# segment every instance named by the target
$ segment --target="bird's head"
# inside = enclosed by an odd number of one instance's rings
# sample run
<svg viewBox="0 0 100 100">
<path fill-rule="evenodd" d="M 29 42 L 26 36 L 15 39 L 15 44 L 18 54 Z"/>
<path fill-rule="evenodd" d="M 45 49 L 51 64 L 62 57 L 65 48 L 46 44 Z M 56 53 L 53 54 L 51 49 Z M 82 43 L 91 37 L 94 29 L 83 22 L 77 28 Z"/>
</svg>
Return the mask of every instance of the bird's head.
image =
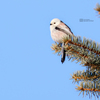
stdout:
<svg viewBox="0 0 100 100">
<path fill-rule="evenodd" d="M 51 20 L 50 25 L 50 29 L 51 31 L 57 26 L 61 23 L 61 19 L 60 21 L 58 18 L 53 18 L 55 19 Z"/>
</svg>

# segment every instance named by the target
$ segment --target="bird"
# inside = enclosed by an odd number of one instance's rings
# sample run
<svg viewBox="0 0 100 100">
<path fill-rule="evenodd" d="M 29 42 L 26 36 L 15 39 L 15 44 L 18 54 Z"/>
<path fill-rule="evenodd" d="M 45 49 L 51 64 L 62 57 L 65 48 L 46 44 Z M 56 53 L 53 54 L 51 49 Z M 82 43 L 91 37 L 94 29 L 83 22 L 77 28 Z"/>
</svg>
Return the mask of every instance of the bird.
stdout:
<svg viewBox="0 0 100 100">
<path fill-rule="evenodd" d="M 57 18 L 55 18 L 51 20 L 50 25 L 51 38 L 56 42 L 60 44 L 62 44 L 62 48 L 61 53 L 62 54 L 61 59 L 62 64 L 65 60 L 65 55 L 66 57 L 65 51 L 63 45 L 64 47 L 64 43 L 62 42 L 63 38 L 69 35 L 74 36 L 74 35 L 68 25 L 67 26 L 64 22 Z"/>
</svg>

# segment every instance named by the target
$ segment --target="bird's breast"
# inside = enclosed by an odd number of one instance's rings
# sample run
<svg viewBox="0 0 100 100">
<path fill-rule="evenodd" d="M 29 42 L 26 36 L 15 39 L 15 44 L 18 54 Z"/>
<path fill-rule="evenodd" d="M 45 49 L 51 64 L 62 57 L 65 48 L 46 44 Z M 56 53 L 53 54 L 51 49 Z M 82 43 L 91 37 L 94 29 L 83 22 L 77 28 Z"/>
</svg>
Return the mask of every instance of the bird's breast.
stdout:
<svg viewBox="0 0 100 100">
<path fill-rule="evenodd" d="M 54 41 L 60 43 L 62 43 L 63 38 L 67 36 L 65 33 L 57 30 L 52 30 L 51 32 L 51 36 Z"/>
</svg>

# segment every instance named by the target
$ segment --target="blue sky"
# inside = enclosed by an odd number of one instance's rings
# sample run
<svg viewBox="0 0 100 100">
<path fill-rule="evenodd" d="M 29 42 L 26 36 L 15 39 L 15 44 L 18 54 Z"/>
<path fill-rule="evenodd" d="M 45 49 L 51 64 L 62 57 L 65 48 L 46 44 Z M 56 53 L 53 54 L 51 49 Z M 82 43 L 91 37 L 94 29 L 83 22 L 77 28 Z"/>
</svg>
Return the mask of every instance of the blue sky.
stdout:
<svg viewBox="0 0 100 100">
<path fill-rule="evenodd" d="M 71 100 L 76 99 L 78 100 L 83 99 L 88 100 L 89 98 L 88 96 L 83 98 L 82 99 L 82 95 L 78 96 L 79 92 L 78 93 L 75 89 L 75 84 L 72 84 L 72 80 L 68 80 L 71 78 L 71 74 L 75 71 L 80 70 L 86 69 L 85 68 L 74 62 L 68 61 L 68 59 L 67 58 L 64 64 L 60 63 L 61 57 L 57 56 L 57 54 L 53 54 L 53 52 L 51 49 L 51 45 L 55 42 L 51 39 L 49 25 L 50 25 L 50 21 L 54 18 L 59 18 L 69 26 L 74 34 L 77 36 L 85 37 L 96 41 L 100 43 L 100 22 L 99 24 L 100 19 L 96 16 L 97 12 L 94 10 L 96 3 L 100 2 L 99 0 L 1 0 L 0 3 L 0 100 L 66 100 L 70 99 Z M 86 21 L 80 22 L 80 19 L 88 19 L 93 21 Z"/>
</svg>

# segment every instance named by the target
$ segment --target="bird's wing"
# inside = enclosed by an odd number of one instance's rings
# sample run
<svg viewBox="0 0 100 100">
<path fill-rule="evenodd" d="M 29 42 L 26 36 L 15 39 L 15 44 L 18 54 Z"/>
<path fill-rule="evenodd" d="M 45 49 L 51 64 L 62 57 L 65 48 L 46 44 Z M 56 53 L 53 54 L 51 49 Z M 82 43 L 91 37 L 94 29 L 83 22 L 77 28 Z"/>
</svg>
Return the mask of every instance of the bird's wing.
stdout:
<svg viewBox="0 0 100 100">
<path fill-rule="evenodd" d="M 61 22 L 57 27 L 61 29 L 59 30 L 62 31 L 68 35 L 69 34 L 73 35 L 72 31 L 71 30 L 68 25 L 64 24 L 66 23 Z"/>
</svg>

